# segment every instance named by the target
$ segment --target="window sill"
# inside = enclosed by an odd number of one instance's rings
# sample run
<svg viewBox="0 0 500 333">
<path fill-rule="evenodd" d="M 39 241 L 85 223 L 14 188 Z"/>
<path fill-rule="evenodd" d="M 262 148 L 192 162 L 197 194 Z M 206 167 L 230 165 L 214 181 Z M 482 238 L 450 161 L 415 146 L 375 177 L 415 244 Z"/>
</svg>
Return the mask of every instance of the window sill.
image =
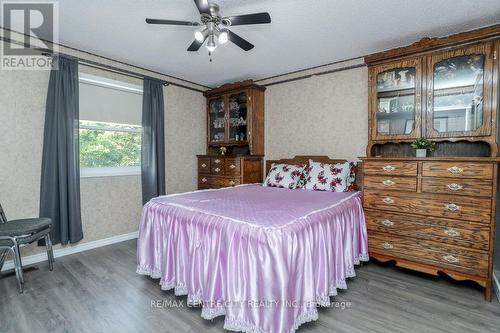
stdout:
<svg viewBox="0 0 500 333">
<path fill-rule="evenodd" d="M 131 176 L 137 176 L 141 175 L 141 167 L 107 167 L 105 168 L 82 168 L 80 171 L 80 178 L 95 178 L 108 177 Z"/>
</svg>

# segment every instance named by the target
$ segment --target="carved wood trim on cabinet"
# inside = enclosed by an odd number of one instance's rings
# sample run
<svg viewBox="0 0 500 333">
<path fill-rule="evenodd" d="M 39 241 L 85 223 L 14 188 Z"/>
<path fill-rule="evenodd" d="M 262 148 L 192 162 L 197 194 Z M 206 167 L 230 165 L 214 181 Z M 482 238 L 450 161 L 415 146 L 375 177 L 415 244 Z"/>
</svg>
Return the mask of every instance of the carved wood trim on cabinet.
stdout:
<svg viewBox="0 0 500 333">
<path fill-rule="evenodd" d="M 426 37 L 410 45 L 385 51 L 372 54 L 364 57 L 365 63 L 370 65 L 398 58 L 410 56 L 427 52 L 431 52 L 437 49 L 443 49 L 453 47 L 459 44 L 467 44 L 499 37 L 500 35 L 500 24 L 487 27 L 439 38 L 435 37 L 432 38 Z"/>
</svg>

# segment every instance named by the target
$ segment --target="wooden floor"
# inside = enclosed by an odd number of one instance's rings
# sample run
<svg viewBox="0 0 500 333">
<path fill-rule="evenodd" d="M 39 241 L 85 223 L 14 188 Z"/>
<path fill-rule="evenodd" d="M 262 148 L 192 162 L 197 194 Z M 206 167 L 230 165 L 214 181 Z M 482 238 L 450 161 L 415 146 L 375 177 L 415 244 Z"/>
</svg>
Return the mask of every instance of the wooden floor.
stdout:
<svg viewBox="0 0 500 333">
<path fill-rule="evenodd" d="M 162 292 L 157 281 L 135 273 L 135 240 L 56 259 L 55 270 L 50 272 L 45 263 L 37 264 L 39 269 L 25 273 L 26 291 L 22 296 L 17 293 L 14 275 L 0 278 L 0 332 L 194 332 L 223 332 L 223 318 L 207 321 L 200 318 L 200 308 L 186 308 L 185 297 L 175 297 L 172 292 Z M 343 310 L 338 308 L 321 309 L 318 321 L 303 325 L 298 332 L 487 332 L 498 332 L 500 328 L 500 304 L 495 300 L 491 303 L 484 302 L 481 289 L 468 285 L 454 283 L 445 279 L 429 277 L 374 263 L 369 263 L 357 269 L 357 277 L 348 281 L 348 290 L 341 291 L 335 301 L 351 301 L 351 307 Z M 183 304 L 184 308 L 151 308 L 151 300 L 177 301 L 178 305 Z"/>
</svg>

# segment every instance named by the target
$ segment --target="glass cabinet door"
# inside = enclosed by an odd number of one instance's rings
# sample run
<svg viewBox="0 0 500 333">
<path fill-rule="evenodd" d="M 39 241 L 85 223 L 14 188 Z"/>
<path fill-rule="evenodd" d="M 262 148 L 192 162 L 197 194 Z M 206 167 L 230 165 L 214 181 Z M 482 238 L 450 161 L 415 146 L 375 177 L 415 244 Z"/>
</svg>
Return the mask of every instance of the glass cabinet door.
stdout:
<svg viewBox="0 0 500 333">
<path fill-rule="evenodd" d="M 219 96 L 213 98 L 209 100 L 208 105 L 209 110 L 208 111 L 209 117 L 208 121 L 209 129 L 209 143 L 215 143 L 224 142 L 225 138 L 225 131 L 226 127 L 225 116 L 225 102 L 223 96 Z"/>
<path fill-rule="evenodd" d="M 490 131 L 491 116 L 487 101 L 490 95 L 491 83 L 487 82 L 491 79 L 490 48 L 488 44 L 447 52 L 431 58 L 429 67 L 432 71 L 429 77 L 428 104 L 427 136 L 434 137 L 449 137 L 466 136 L 489 135 Z"/>
<path fill-rule="evenodd" d="M 229 95 L 228 102 L 228 137 L 229 141 L 243 142 L 247 141 L 247 98 L 247 92 L 245 91 L 234 93 Z"/>
<path fill-rule="evenodd" d="M 420 127 L 420 90 L 421 68 L 421 60 L 414 59 L 377 67 L 374 74 L 371 78 L 375 80 L 371 85 L 374 96 L 372 110 L 373 117 L 375 122 L 372 131 L 374 134 L 374 139 L 399 139 L 412 138 L 416 137 Z"/>
</svg>

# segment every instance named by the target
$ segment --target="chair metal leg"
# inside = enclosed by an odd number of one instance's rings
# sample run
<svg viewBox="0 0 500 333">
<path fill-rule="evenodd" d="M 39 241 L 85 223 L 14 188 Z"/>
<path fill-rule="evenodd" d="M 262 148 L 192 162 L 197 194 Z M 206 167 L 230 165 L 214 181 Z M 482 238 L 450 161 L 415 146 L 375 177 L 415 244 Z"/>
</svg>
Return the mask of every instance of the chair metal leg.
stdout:
<svg viewBox="0 0 500 333">
<path fill-rule="evenodd" d="M 49 270 L 52 271 L 53 271 L 53 266 L 54 258 L 52 245 L 50 236 L 48 233 L 45 237 L 46 248 L 48 261 L 49 265 Z"/>
<path fill-rule="evenodd" d="M 15 267 L 16 277 L 17 280 L 19 293 L 23 294 L 23 289 L 24 279 L 23 275 L 22 264 L 19 246 L 17 243 L 13 248 L 14 254 Z"/>
<path fill-rule="evenodd" d="M 0 273 L 2 269 L 6 259 L 9 252 L 9 250 L 7 249 L 3 249 L 5 250 L 0 250 Z"/>
</svg>

